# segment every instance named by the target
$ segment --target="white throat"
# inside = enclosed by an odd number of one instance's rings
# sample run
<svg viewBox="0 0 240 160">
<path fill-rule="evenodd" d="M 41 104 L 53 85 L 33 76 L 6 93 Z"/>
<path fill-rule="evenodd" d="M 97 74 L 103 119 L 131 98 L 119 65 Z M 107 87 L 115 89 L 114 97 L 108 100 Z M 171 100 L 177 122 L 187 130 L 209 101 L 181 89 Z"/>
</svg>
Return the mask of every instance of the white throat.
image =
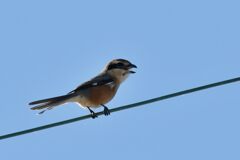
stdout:
<svg viewBox="0 0 240 160">
<path fill-rule="evenodd" d="M 130 74 L 128 70 L 118 69 L 112 69 L 114 70 L 106 71 L 120 83 L 124 82 L 129 76 L 129 74 Z"/>
</svg>

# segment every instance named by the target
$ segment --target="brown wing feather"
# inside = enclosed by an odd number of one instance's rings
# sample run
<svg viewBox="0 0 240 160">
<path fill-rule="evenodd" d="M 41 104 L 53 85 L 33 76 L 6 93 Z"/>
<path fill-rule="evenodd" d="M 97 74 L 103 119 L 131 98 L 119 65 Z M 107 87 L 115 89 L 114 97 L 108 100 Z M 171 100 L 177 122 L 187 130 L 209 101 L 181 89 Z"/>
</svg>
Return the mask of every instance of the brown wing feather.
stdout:
<svg viewBox="0 0 240 160">
<path fill-rule="evenodd" d="M 109 83 L 111 83 L 115 81 L 109 76 L 105 74 L 106 75 L 101 74 L 97 76 L 89 81 L 86 82 L 77 87 L 76 89 L 68 93 L 69 94 L 75 93 L 76 92 L 80 90 L 89 88 L 94 87 L 105 85 Z"/>
</svg>

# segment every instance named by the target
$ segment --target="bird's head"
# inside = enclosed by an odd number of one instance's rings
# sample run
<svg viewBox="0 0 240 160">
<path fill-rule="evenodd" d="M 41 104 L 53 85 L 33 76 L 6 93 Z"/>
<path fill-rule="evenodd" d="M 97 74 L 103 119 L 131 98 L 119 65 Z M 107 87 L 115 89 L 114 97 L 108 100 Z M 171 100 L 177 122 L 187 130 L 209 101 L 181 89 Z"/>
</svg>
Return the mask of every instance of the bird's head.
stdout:
<svg viewBox="0 0 240 160">
<path fill-rule="evenodd" d="M 122 82 L 131 74 L 137 73 L 131 69 L 136 68 L 138 67 L 127 60 L 123 59 L 115 59 L 108 63 L 108 64 L 105 69 L 106 74 L 107 73 L 121 83 Z"/>
</svg>

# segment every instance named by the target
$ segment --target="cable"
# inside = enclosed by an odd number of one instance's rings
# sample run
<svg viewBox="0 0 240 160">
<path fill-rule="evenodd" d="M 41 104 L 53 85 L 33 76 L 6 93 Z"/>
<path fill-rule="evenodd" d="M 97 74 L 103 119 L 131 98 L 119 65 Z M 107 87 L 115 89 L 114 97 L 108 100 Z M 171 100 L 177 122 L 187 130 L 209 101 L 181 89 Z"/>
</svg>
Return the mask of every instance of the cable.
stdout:
<svg viewBox="0 0 240 160">
<path fill-rule="evenodd" d="M 235 78 L 219 82 L 206 85 L 190 89 L 174 93 L 151 99 L 144 101 L 123 106 L 111 109 L 110 111 L 112 112 L 116 112 L 132 108 L 137 107 L 151 103 L 176 97 L 183 95 L 188 94 L 199 91 L 204 90 L 211 88 L 228 84 L 240 81 L 240 77 L 236 77 L 238 78 Z M 83 116 L 67 120 L 38 127 L 21 131 L 4 135 L 0 136 L 0 140 L 1 140 L 27 134 L 34 132 L 51 128 L 72 123 L 83 120 L 91 118 L 91 115 L 87 115 Z M 102 115 L 105 113 L 101 112 L 99 112 L 95 114 L 98 115 Z"/>
</svg>

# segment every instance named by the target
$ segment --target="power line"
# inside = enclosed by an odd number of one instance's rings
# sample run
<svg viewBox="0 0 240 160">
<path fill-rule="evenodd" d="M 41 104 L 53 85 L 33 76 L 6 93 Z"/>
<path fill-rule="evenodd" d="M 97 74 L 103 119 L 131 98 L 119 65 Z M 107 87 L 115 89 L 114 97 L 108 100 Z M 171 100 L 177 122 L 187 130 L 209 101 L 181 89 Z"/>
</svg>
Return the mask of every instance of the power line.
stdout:
<svg viewBox="0 0 240 160">
<path fill-rule="evenodd" d="M 208 89 L 211 88 L 228 84 L 240 81 L 240 77 L 236 77 L 238 78 L 235 78 L 223 81 L 210 84 L 194 88 L 178 92 L 151 99 L 123 106 L 111 109 L 110 111 L 113 112 L 117 112 L 119 111 L 128 109 L 152 103 L 159 101 L 168 99 L 195 92 Z M 21 131 L 8 134 L 0 136 L 0 140 L 1 140 L 27 134 L 34 132 L 51 128 L 72 123 L 83 120 L 91 118 L 91 115 L 87 115 L 83 116 L 67 120 L 38 127 Z M 101 112 L 99 112 L 95 114 L 98 115 L 102 115 L 105 113 Z"/>
</svg>

